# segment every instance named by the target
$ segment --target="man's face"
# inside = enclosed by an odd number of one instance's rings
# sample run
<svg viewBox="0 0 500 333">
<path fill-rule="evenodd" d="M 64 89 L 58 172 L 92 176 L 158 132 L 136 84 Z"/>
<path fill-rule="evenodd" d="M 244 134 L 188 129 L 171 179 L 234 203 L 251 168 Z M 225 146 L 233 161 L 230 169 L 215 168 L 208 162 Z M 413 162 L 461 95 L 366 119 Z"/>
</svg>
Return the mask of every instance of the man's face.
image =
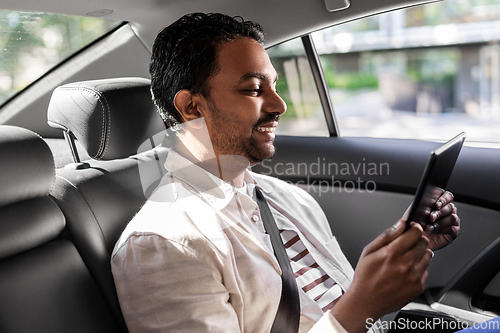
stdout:
<svg viewBox="0 0 500 333">
<path fill-rule="evenodd" d="M 274 144 L 274 131 L 278 123 L 278 117 L 286 111 L 286 104 L 278 95 L 275 89 L 277 74 L 267 54 L 261 45 L 249 38 L 241 38 L 230 42 L 224 43 L 219 50 L 218 60 L 219 72 L 209 80 L 210 90 L 210 95 L 207 99 L 208 112 L 205 113 L 205 119 L 214 150 L 216 155 L 239 155 L 247 158 L 252 165 L 273 156 L 275 151 Z"/>
</svg>

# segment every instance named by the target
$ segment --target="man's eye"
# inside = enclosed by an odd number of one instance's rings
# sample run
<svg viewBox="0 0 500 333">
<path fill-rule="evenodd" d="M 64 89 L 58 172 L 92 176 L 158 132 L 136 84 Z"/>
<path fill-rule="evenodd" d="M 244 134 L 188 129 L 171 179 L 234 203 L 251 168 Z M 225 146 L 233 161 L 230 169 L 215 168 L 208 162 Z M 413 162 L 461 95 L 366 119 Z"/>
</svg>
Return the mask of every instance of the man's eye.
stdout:
<svg viewBox="0 0 500 333">
<path fill-rule="evenodd" d="M 244 91 L 247 92 L 253 95 L 260 95 L 262 93 L 262 89 L 259 88 L 255 89 L 249 89 Z"/>
</svg>

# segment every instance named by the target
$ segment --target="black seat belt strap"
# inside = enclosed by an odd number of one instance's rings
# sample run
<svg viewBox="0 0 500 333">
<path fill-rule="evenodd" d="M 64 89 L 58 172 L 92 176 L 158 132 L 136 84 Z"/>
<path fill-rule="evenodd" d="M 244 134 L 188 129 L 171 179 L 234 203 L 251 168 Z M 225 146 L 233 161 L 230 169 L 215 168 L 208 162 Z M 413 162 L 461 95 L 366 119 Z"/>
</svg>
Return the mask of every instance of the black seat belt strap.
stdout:
<svg viewBox="0 0 500 333">
<path fill-rule="evenodd" d="M 300 304 L 298 290 L 294 274 L 291 268 L 290 262 L 283 243 L 278 229 L 267 202 L 261 191 L 255 186 L 256 197 L 264 227 L 271 240 L 275 255 L 282 271 L 282 294 L 278 309 L 271 331 L 271 333 L 298 333 L 300 316 Z"/>
</svg>

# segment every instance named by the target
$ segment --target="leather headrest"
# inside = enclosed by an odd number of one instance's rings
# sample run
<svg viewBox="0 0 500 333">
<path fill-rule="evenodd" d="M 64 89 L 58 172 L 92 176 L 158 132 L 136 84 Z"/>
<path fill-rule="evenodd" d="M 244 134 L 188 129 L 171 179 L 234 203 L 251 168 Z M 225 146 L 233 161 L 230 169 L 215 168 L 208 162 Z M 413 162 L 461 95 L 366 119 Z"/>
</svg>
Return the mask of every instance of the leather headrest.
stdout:
<svg viewBox="0 0 500 333">
<path fill-rule="evenodd" d="M 150 80 L 142 78 L 118 78 L 89 81 L 85 81 L 63 85 L 55 89 L 52 95 L 48 110 L 48 122 L 50 126 L 71 131 L 86 150 L 90 157 L 101 160 L 124 158 L 138 153 L 140 145 L 157 133 L 166 130 L 152 100 L 150 90 Z"/>
<path fill-rule="evenodd" d="M 48 195 L 55 180 L 55 169 L 53 156 L 49 148 L 41 137 L 29 130 L 14 126 L 0 125 L 0 206 L 5 206 L 17 202 L 29 199 Z"/>
</svg>

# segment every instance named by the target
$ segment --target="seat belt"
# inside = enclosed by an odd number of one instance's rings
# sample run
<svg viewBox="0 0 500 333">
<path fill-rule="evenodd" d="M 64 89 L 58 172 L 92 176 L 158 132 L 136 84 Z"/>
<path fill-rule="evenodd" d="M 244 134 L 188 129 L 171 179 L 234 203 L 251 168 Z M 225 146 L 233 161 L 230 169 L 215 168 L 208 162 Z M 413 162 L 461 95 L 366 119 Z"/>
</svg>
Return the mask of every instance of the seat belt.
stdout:
<svg viewBox="0 0 500 333">
<path fill-rule="evenodd" d="M 255 186 L 255 191 L 257 202 L 265 229 L 267 233 L 270 237 L 274 252 L 280 266 L 282 273 L 282 291 L 281 298 L 275 319 L 270 333 L 297 333 L 299 328 L 300 314 L 300 304 L 298 290 L 294 274 L 291 268 L 290 261 L 287 254 L 278 229 L 267 202 L 262 192 Z"/>
</svg>

